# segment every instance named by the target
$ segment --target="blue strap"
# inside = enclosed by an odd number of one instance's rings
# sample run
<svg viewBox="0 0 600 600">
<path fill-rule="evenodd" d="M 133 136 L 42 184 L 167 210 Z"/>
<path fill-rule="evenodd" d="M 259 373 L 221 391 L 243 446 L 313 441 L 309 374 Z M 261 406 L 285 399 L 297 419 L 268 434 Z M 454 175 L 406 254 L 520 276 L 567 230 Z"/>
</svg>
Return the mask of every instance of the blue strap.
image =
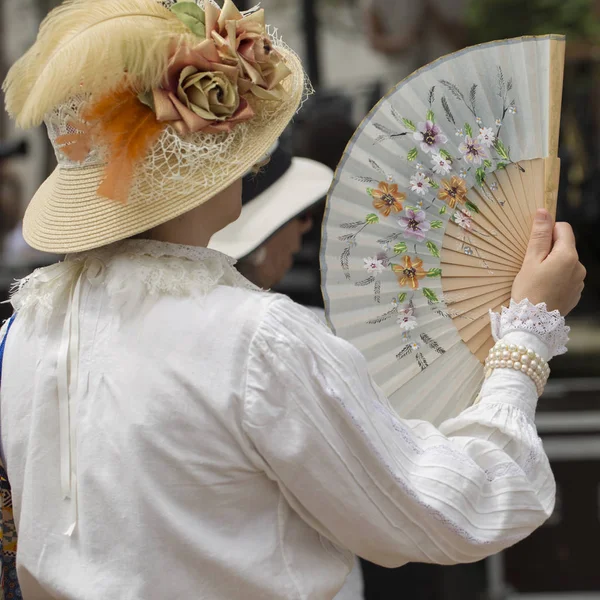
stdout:
<svg viewBox="0 0 600 600">
<path fill-rule="evenodd" d="M 0 343 L 0 383 L 1 385 L 2 373 L 2 368 L 5 348 L 8 335 L 13 324 L 15 320 L 16 314 L 13 314 L 10 319 L 5 333 L 4 337 Z M 6 463 L 4 453 L 2 446 L 1 435 L 1 423 L 0 425 L 0 460 L 4 466 Z"/>
<path fill-rule="evenodd" d="M 13 314 L 10 319 L 7 327 L 5 335 L 3 339 L 0 343 L 0 384 L 2 377 L 2 367 L 4 355 L 5 348 L 8 335 L 13 324 L 15 320 L 16 314 Z"/>
<path fill-rule="evenodd" d="M 15 546 L 7 549 L 5 543 L 7 539 L 13 546 L 17 539 L 17 534 L 12 513 L 12 494 L 5 467 L 6 463 L 0 437 L 0 489 L 2 496 L 0 505 L 2 510 L 0 517 L 0 527 L 2 531 L 2 542 L 0 546 L 0 594 L 6 599 L 15 598 L 23 598 L 17 576 Z M 0 343 L 0 383 L 1 381 L 3 360 L 7 337 L 17 314 L 13 314 L 8 323 L 4 337 Z"/>
</svg>

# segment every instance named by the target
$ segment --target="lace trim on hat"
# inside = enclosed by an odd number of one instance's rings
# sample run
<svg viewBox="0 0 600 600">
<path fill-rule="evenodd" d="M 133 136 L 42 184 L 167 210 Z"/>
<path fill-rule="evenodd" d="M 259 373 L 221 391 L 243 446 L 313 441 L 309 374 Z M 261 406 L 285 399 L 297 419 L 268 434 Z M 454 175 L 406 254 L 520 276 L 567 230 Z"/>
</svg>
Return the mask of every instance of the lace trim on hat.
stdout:
<svg viewBox="0 0 600 600">
<path fill-rule="evenodd" d="M 566 326 L 564 317 L 556 310 L 549 312 L 545 303 L 533 305 L 527 298 L 517 303 L 512 299 L 508 308 L 503 307 L 500 314 L 490 311 L 490 316 L 493 338 L 498 341 L 510 332 L 517 331 L 523 331 L 531 333 L 540 338 L 548 347 L 551 356 L 561 355 L 567 352 L 568 335 L 571 327 Z"/>
</svg>

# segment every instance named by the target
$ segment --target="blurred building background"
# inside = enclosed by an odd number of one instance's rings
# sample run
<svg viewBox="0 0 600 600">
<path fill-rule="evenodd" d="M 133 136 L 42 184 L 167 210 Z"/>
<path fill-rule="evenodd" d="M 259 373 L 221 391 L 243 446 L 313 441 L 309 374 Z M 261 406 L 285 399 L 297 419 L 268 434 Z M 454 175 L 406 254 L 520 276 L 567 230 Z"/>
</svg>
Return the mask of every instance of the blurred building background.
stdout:
<svg viewBox="0 0 600 600">
<path fill-rule="evenodd" d="M 262 0 L 271 23 L 280 29 L 287 43 L 302 56 L 316 91 L 288 132 L 295 152 L 335 167 L 357 125 L 387 89 L 424 64 L 465 45 L 527 34 L 564 33 L 568 35 L 567 60 L 561 139 L 562 178 L 559 199 L 559 218 L 571 222 L 576 232 L 581 258 L 588 269 L 587 286 L 581 304 L 569 320 L 573 336 L 568 354 L 552 361 L 554 376 L 540 405 L 538 425 L 556 474 L 559 492 L 557 509 L 552 519 L 529 539 L 494 559 L 475 565 L 445 568 L 417 564 L 391 571 L 364 563 L 367 599 L 451 600 L 527 598 L 548 599 L 600 598 L 600 346 L 600 0 Z M 15 131 L 3 111 L 0 115 L 0 301 L 6 299 L 11 281 L 56 258 L 31 251 L 21 240 L 19 222 L 29 199 L 54 166 L 54 156 L 42 128 L 26 132 Z M 0 7 L 0 75 L 3 79 L 9 65 L 31 45 L 41 18 L 59 2 L 55 0 L 2 0 Z M 281 285 L 281 290 L 304 304 L 321 305 L 318 258 L 320 230 L 317 226 L 308 238 L 292 272 Z M 251 8 L 253 0 L 236 2 L 240 8 Z M 11 309 L 0 304 L 0 317 L 5 318 Z M 314 216 L 322 217 L 322 206 Z"/>
</svg>

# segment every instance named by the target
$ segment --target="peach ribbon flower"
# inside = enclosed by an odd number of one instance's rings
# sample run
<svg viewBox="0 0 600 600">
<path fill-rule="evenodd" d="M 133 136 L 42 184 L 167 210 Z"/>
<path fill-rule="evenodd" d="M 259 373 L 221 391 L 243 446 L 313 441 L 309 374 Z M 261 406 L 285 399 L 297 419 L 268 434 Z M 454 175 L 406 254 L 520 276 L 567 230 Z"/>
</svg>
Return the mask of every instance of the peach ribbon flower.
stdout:
<svg viewBox="0 0 600 600">
<path fill-rule="evenodd" d="M 274 48 L 272 42 L 266 32 L 265 15 L 263 8 L 245 16 L 237 9 L 231 0 L 225 0 L 222 10 L 210 3 L 205 4 L 206 22 L 206 36 L 215 42 L 223 62 L 239 68 L 241 73 L 239 83 L 241 95 L 249 92 L 261 99 L 283 101 L 287 94 L 281 83 L 292 73 L 280 54 Z"/>
<path fill-rule="evenodd" d="M 397 275 L 400 287 L 410 286 L 413 289 L 418 289 L 419 285 L 419 280 L 424 278 L 427 274 L 422 267 L 423 263 L 422 259 L 418 258 L 412 259 L 408 256 L 403 256 L 403 265 L 392 265 L 392 270 Z"/>
<path fill-rule="evenodd" d="M 239 69 L 233 66 L 222 64 L 215 43 L 210 40 L 205 40 L 196 46 L 179 48 L 170 60 L 166 77 L 162 88 L 154 89 L 152 93 L 154 108 L 158 121 L 170 123 L 181 136 L 202 131 L 208 133 L 230 132 L 237 124 L 252 119 L 255 113 L 245 98 L 241 97 L 238 87 Z"/>
<path fill-rule="evenodd" d="M 397 184 L 389 184 L 385 182 L 380 182 L 377 189 L 373 189 L 371 192 L 373 199 L 373 205 L 380 213 L 386 217 L 390 215 L 392 211 L 399 213 L 403 208 L 402 201 L 406 200 L 406 193 L 400 192 Z"/>
</svg>

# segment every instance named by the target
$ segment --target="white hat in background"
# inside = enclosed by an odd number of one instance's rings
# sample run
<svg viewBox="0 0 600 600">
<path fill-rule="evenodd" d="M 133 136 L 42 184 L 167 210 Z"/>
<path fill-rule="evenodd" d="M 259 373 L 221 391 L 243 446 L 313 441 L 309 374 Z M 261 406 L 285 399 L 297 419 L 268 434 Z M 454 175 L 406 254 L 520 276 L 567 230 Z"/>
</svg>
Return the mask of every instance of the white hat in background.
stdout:
<svg viewBox="0 0 600 600">
<path fill-rule="evenodd" d="M 273 153 L 267 166 L 258 173 L 248 175 L 244 178 L 243 189 L 243 205 L 240 218 L 212 237 L 209 247 L 237 259 L 243 258 L 256 249 L 280 228 L 327 195 L 334 174 L 330 168 L 315 161 L 303 158 L 293 157 L 279 145 Z"/>
</svg>

